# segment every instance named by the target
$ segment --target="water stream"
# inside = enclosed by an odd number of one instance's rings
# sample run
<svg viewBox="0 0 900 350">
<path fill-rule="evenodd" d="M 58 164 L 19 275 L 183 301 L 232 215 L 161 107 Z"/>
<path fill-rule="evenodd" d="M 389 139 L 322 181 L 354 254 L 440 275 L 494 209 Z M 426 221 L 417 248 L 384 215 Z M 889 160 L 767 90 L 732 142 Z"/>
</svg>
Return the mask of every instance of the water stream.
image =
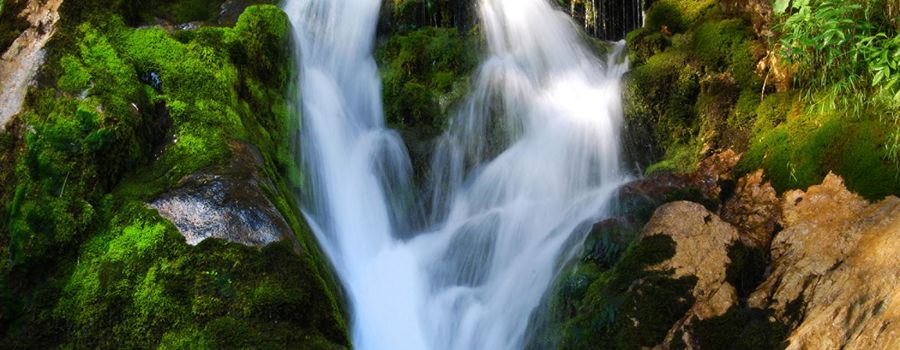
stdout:
<svg viewBox="0 0 900 350">
<path fill-rule="evenodd" d="M 428 190 L 421 194 L 427 203 L 427 230 L 407 233 L 411 214 L 405 210 L 401 196 L 412 192 L 410 159 L 399 135 L 384 126 L 379 76 L 372 54 L 380 0 L 288 0 L 285 7 L 295 27 L 301 80 L 302 157 L 309 184 L 303 205 L 306 215 L 346 289 L 351 304 L 353 345 L 360 349 L 519 349 L 525 346 L 528 323 L 557 273 L 581 242 L 589 224 L 606 216 L 613 191 L 626 179 L 619 167 L 619 132 L 622 125 L 619 80 L 628 64 L 617 60 L 623 46 L 619 44 L 608 60 L 599 59 L 581 43 L 576 26 L 546 0 L 480 0 L 479 12 L 489 49 L 473 81 L 471 95 L 453 118 L 448 131 L 436 143 Z"/>
</svg>

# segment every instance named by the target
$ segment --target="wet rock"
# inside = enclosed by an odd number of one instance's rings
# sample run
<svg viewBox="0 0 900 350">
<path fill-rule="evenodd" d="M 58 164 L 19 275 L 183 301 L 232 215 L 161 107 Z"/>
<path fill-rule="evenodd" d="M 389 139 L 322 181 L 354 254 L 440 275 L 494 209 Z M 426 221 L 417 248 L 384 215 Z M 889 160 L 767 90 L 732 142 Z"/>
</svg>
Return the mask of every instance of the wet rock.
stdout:
<svg viewBox="0 0 900 350">
<path fill-rule="evenodd" d="M 582 25 L 585 32 L 600 39 L 613 41 L 624 39 L 627 33 L 641 27 L 643 23 L 643 13 L 645 9 L 645 2 L 641 0 L 615 0 L 611 1 L 587 0 L 565 0 L 560 3 L 568 14 L 577 22 Z"/>
<path fill-rule="evenodd" d="M 141 74 L 139 78 L 142 82 L 149 85 L 154 88 L 158 92 L 162 93 L 162 81 L 158 73 L 153 71 Z"/>
<path fill-rule="evenodd" d="M 177 187 L 150 202 L 149 206 L 158 210 L 161 215 L 172 222 L 184 236 L 188 244 L 195 245 L 208 238 L 218 238 L 251 246 L 264 246 L 273 242 L 294 238 L 293 233 L 281 213 L 265 195 L 267 188 L 270 192 L 275 186 L 257 170 L 263 166 L 263 158 L 254 146 L 244 143 L 233 141 L 230 145 L 234 157 L 229 165 L 191 175 L 181 180 Z"/>
<path fill-rule="evenodd" d="M 38 71 L 45 59 L 44 47 L 56 32 L 56 24 L 60 17 L 58 11 L 63 0 L 29 0 L 24 10 L 19 16 L 26 18 L 31 27 L 22 32 L 19 36 L 0 57 L 0 132 L 4 131 L 8 121 L 22 110 L 28 88 L 33 82 Z"/>
<path fill-rule="evenodd" d="M 697 203 L 682 201 L 662 205 L 654 214 L 642 233 L 642 237 L 661 235 L 670 237 L 676 244 L 675 256 L 652 268 L 661 271 L 673 270 L 675 278 L 694 276 L 698 279 L 691 293 L 695 301 L 686 314 L 673 325 L 666 338 L 666 344 L 670 343 L 673 337 L 679 336 L 686 344 L 692 344 L 690 326 L 694 322 L 720 316 L 737 303 L 738 299 L 735 288 L 727 281 L 727 268 L 732 263 L 727 251 L 740 239 L 737 229 Z"/>
<path fill-rule="evenodd" d="M 782 225 L 781 201 L 770 182 L 765 181 L 763 170 L 759 170 L 738 180 L 734 196 L 724 204 L 721 215 L 722 219 L 738 227 L 741 233 L 741 240 L 748 246 L 768 250 L 773 236 Z"/>
<path fill-rule="evenodd" d="M 750 297 L 749 304 L 754 307 L 768 307 L 774 310 L 777 318 L 792 326 L 788 349 L 828 348 L 855 349 L 900 349 L 900 268 L 900 201 L 897 197 L 890 197 L 878 203 L 869 203 L 859 196 L 848 191 L 838 176 L 830 173 L 821 185 L 810 187 L 807 192 L 793 191 L 785 194 L 782 202 L 785 227 L 773 240 L 771 250 L 773 261 L 771 274 Z"/>
</svg>

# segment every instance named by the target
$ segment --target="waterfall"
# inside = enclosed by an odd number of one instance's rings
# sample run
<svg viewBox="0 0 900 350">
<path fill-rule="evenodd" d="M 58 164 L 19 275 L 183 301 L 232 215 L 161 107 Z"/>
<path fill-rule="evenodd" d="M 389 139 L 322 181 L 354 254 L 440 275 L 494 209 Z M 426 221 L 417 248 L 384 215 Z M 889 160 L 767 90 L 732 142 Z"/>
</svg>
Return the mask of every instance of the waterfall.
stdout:
<svg viewBox="0 0 900 350">
<path fill-rule="evenodd" d="M 575 24 L 544 0 L 481 0 L 479 9 L 489 51 L 477 74 L 469 97 L 435 148 L 428 192 L 427 230 L 407 233 L 409 215 L 398 197 L 412 190 L 410 160 L 398 134 L 384 127 L 377 68 L 371 54 L 381 0 L 288 0 L 285 7 L 295 28 L 301 81 L 302 157 L 308 184 L 303 202 L 304 212 L 346 289 L 351 307 L 352 342 L 360 349 L 523 349 L 529 321 L 564 262 L 573 255 L 589 224 L 605 216 L 614 190 L 625 180 L 619 169 L 619 132 L 622 122 L 618 81 L 628 64 L 618 61 L 623 44 L 605 61 L 598 59 L 580 43 Z"/>
</svg>

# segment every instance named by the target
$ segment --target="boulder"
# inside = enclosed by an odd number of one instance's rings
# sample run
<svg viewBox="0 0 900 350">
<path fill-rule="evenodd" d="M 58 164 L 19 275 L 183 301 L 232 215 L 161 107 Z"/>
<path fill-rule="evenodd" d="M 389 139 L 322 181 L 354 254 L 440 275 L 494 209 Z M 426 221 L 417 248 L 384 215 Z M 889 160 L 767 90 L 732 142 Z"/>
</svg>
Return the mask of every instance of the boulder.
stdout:
<svg viewBox="0 0 900 350">
<path fill-rule="evenodd" d="M 722 315 L 738 302 L 736 290 L 726 279 L 728 266 L 732 263 L 728 250 L 740 239 L 737 229 L 697 203 L 678 201 L 661 206 L 654 214 L 642 233 L 642 238 L 657 235 L 669 236 L 676 244 L 675 256 L 651 268 L 661 271 L 674 271 L 674 279 L 693 275 L 698 279 L 691 292 L 695 301 L 686 314 L 673 325 L 666 338 L 665 344 L 669 344 L 676 335 L 680 336 L 685 344 L 691 344 L 690 324 L 699 320 L 704 320 Z"/>
<path fill-rule="evenodd" d="M 25 18 L 30 25 L 10 46 L 0 57 L 0 132 L 5 131 L 5 125 L 16 115 L 20 112 L 24 104 L 28 88 L 32 84 L 39 69 L 44 63 L 46 54 L 44 48 L 56 31 L 56 24 L 60 18 L 58 10 L 63 0 L 29 0 L 23 11 L 19 16 Z"/>
<path fill-rule="evenodd" d="M 775 311 L 775 316 L 792 327 L 788 340 L 788 349 L 832 348 L 851 349 L 900 349 L 900 268 L 900 201 L 897 197 L 890 197 L 878 203 L 869 203 L 859 196 L 848 191 L 838 176 L 830 173 L 821 185 L 811 187 L 806 191 L 792 191 L 785 194 L 782 202 L 785 229 L 776 236 L 772 243 L 771 252 L 773 261 L 770 275 L 750 297 L 749 304 L 754 307 L 766 307 Z"/>
<path fill-rule="evenodd" d="M 251 246 L 264 246 L 270 243 L 293 238 L 293 233 L 285 219 L 266 194 L 274 189 L 272 182 L 257 170 L 263 167 L 263 159 L 258 150 L 250 144 L 234 141 L 230 143 L 233 158 L 230 164 L 190 175 L 181 180 L 176 188 L 150 201 L 149 206 L 158 210 L 160 215 L 171 221 L 184 236 L 188 244 L 195 245 L 208 238 L 218 238 Z"/>
</svg>

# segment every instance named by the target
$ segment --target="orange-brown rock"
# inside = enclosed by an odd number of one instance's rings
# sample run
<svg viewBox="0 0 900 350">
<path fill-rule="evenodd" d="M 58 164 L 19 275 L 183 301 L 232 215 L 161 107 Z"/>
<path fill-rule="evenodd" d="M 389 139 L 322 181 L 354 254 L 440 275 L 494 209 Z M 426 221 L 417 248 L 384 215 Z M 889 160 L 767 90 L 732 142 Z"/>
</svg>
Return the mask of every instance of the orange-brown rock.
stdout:
<svg viewBox="0 0 900 350">
<path fill-rule="evenodd" d="M 792 327 L 788 349 L 900 349 L 900 279 L 900 200 L 894 196 L 873 204 L 848 191 L 839 177 L 830 173 L 821 185 L 811 187 L 808 191 L 793 191 L 785 194 L 783 200 L 783 214 L 786 228 L 773 239 L 771 251 L 773 261 L 771 274 L 750 297 L 749 304 L 754 307 L 771 308 L 779 319 Z"/>
<path fill-rule="evenodd" d="M 745 245 L 768 250 L 773 236 L 782 224 L 782 216 L 781 201 L 771 184 L 764 180 L 764 172 L 760 170 L 738 180 L 734 196 L 725 203 L 721 210 L 722 219 L 738 227 L 741 233 L 741 240 Z"/>
<path fill-rule="evenodd" d="M 738 230 L 698 203 L 682 201 L 667 204 L 658 208 L 642 233 L 642 237 L 657 235 L 667 235 L 676 243 L 676 252 L 674 257 L 652 268 L 662 271 L 673 270 L 675 278 L 694 276 L 698 279 L 692 291 L 695 303 L 689 310 L 672 328 L 667 336 L 667 345 L 676 334 L 682 335 L 685 344 L 691 344 L 691 334 L 688 325 L 697 320 L 703 320 L 722 315 L 737 302 L 737 294 L 735 288 L 726 281 L 726 271 L 731 261 L 728 255 L 729 247 L 739 240 Z"/>
<path fill-rule="evenodd" d="M 719 198 L 722 192 L 720 185 L 721 181 L 726 180 L 734 180 L 733 170 L 742 156 L 733 150 L 729 149 L 724 151 L 717 153 L 701 161 L 697 172 L 691 175 L 692 181 L 707 198 Z"/>
</svg>

